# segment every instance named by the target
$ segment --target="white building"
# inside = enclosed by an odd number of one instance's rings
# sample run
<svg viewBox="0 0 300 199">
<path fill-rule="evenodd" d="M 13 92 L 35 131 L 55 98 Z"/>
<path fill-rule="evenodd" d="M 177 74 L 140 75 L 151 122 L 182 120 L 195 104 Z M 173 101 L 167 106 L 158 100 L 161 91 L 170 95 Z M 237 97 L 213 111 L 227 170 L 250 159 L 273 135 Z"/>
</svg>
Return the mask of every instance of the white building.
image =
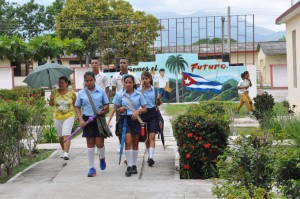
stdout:
<svg viewBox="0 0 300 199">
<path fill-rule="evenodd" d="M 299 80 L 300 74 L 300 0 L 290 8 L 276 19 L 276 24 L 281 24 L 286 23 L 286 36 L 287 52 L 288 86 L 288 99 L 291 105 L 296 105 L 296 111 L 299 112 L 300 110 L 300 78 Z"/>
</svg>

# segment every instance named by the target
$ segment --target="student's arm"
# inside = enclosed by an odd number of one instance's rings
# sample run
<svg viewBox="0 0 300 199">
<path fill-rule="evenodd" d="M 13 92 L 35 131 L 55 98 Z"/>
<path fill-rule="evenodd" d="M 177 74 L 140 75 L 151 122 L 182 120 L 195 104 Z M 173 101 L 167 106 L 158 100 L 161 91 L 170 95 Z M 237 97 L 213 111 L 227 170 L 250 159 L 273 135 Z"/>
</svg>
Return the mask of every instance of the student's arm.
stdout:
<svg viewBox="0 0 300 199">
<path fill-rule="evenodd" d="M 140 107 L 142 107 L 142 108 L 135 110 L 132 116 L 132 119 L 137 119 L 137 118 L 139 115 L 140 114 L 146 113 L 147 112 L 146 105 Z"/>
<path fill-rule="evenodd" d="M 247 79 L 249 82 L 249 86 L 252 87 L 252 83 L 250 79 L 251 78 L 247 78 Z"/>
<path fill-rule="evenodd" d="M 109 126 L 113 116 L 116 111 L 118 107 L 115 103 L 112 110 L 112 112 L 111 110 L 107 123 L 108 123 L 108 127 Z"/>
<path fill-rule="evenodd" d="M 116 92 L 116 86 L 112 86 L 112 96 L 115 96 Z"/>
<path fill-rule="evenodd" d="M 81 111 L 80 107 L 76 107 L 75 105 L 75 111 L 77 115 L 81 128 L 83 128 L 85 125 L 85 123 L 82 117 Z"/>
<path fill-rule="evenodd" d="M 109 101 L 110 98 L 110 93 L 108 85 L 106 88 L 105 86 L 105 92 Z"/>
</svg>

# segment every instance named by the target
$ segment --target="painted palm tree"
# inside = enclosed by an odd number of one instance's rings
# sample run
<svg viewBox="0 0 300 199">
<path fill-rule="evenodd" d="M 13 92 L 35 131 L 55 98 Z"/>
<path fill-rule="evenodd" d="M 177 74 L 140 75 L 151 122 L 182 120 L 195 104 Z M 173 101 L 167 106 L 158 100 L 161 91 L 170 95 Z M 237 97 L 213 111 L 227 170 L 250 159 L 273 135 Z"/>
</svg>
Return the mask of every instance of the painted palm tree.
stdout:
<svg viewBox="0 0 300 199">
<path fill-rule="evenodd" d="M 179 55 L 173 55 L 169 56 L 167 60 L 165 65 L 169 70 L 170 72 L 174 74 L 175 72 L 176 80 L 176 102 L 179 102 L 179 98 L 178 83 L 178 75 L 180 72 L 185 70 L 185 66 L 188 66 L 188 64 L 184 59 L 181 54 L 177 54 Z"/>
</svg>

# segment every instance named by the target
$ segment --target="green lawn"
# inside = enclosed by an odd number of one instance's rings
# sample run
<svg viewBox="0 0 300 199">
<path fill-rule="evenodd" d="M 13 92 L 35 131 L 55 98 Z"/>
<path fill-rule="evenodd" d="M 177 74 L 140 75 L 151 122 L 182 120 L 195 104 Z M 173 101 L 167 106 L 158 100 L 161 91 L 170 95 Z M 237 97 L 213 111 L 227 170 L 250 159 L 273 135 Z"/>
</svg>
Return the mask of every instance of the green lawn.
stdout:
<svg viewBox="0 0 300 199">
<path fill-rule="evenodd" d="M 169 116 L 173 116 L 176 117 L 176 116 L 185 112 L 191 104 L 169 104 L 171 103 L 167 104 L 166 109 L 166 111 Z"/>
<path fill-rule="evenodd" d="M 231 134 L 236 136 L 241 135 L 247 135 L 258 134 L 256 133 L 261 130 L 260 129 L 259 127 L 235 127 L 231 130 L 235 133 Z"/>
</svg>

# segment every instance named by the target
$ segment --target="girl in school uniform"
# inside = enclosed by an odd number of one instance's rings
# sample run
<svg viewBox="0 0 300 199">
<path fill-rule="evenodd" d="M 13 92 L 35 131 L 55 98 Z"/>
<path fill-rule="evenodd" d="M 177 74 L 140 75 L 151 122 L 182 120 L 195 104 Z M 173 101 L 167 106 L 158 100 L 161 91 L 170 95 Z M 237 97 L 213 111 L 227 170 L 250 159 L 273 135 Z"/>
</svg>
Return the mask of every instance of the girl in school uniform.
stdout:
<svg viewBox="0 0 300 199">
<path fill-rule="evenodd" d="M 91 105 L 88 97 L 84 89 L 78 93 L 77 99 L 75 103 L 75 110 L 77 114 L 81 127 L 84 127 L 82 136 L 86 138 L 87 144 L 87 152 L 89 164 L 89 171 L 87 176 L 92 177 L 96 176 L 96 170 L 94 164 L 94 148 L 96 145 L 99 155 L 100 169 L 105 171 L 106 165 L 105 158 L 105 154 L 104 137 L 100 136 L 97 124 L 96 119 L 92 122 L 85 126 L 85 121 L 87 121 L 90 117 L 95 115 L 93 109 Z M 94 75 L 90 70 L 84 74 L 84 78 L 85 86 L 88 90 L 97 111 L 97 114 L 104 117 L 109 111 L 109 102 L 106 94 L 104 90 L 95 84 L 96 80 Z"/>
<path fill-rule="evenodd" d="M 128 166 L 125 174 L 128 178 L 133 174 L 137 174 L 137 166 L 138 148 L 141 125 L 137 119 L 138 115 L 146 112 L 146 103 L 144 98 L 142 94 L 136 90 L 136 85 L 135 81 L 134 76 L 128 75 L 123 78 L 124 84 L 124 88 L 125 88 L 123 92 L 118 92 L 116 98 L 115 96 L 114 104 L 117 105 L 117 111 L 121 113 L 120 128 L 123 128 L 123 123 L 125 116 L 127 120 L 127 126 L 125 138 L 125 154 Z M 128 98 L 135 110 L 131 109 L 125 98 Z"/>
<path fill-rule="evenodd" d="M 145 143 L 148 153 L 148 160 L 147 162 L 149 166 L 151 166 L 155 163 L 153 159 L 155 148 L 155 137 L 158 131 L 159 125 L 156 107 L 155 92 L 155 90 L 153 84 L 152 74 L 146 71 L 141 74 L 142 86 L 138 90 L 141 92 L 145 99 L 146 103 L 147 113 L 141 115 L 141 119 L 145 122 L 147 123 L 147 132 L 149 133 L 149 137 Z"/>
</svg>

